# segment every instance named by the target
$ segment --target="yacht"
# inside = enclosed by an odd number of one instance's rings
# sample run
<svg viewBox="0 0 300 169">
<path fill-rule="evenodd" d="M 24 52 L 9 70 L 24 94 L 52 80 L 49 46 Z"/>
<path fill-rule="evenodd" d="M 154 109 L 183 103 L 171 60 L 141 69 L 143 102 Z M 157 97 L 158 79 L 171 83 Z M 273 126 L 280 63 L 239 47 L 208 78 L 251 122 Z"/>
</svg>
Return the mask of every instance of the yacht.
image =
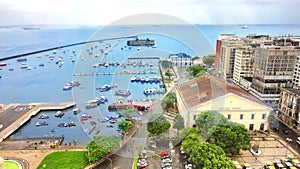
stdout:
<svg viewBox="0 0 300 169">
<path fill-rule="evenodd" d="M 241 26 L 242 29 L 248 29 L 248 26 L 246 25 Z"/>
<path fill-rule="evenodd" d="M 64 116 L 64 112 L 58 111 L 57 111 L 55 115 L 55 117 L 60 117 L 60 118 Z"/>
</svg>

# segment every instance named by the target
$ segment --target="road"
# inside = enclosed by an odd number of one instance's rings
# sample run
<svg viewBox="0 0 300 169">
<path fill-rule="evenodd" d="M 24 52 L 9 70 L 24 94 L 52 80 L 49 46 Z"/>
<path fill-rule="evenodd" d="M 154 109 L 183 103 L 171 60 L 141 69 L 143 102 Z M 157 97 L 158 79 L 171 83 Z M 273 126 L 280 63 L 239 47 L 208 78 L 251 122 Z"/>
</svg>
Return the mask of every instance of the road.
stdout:
<svg viewBox="0 0 300 169">
<path fill-rule="evenodd" d="M 278 119 L 278 129 L 280 130 L 276 131 L 273 126 L 272 130 L 276 133 L 277 133 L 278 136 L 287 142 L 290 147 L 291 147 L 299 153 L 300 153 L 300 147 L 298 143 L 295 141 L 297 141 L 297 137 L 299 137 L 299 135 L 293 130 L 288 127 L 280 121 Z M 287 138 L 291 139 L 291 141 L 287 141 Z M 287 133 L 284 132 L 287 131 Z"/>
</svg>

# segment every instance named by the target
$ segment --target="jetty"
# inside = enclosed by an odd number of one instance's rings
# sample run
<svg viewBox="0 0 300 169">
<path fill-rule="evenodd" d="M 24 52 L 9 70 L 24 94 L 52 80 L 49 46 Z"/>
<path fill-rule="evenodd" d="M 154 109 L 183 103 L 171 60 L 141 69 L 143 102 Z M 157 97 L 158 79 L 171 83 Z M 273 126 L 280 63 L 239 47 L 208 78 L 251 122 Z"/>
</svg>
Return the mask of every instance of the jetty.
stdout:
<svg viewBox="0 0 300 169">
<path fill-rule="evenodd" d="M 40 111 L 55 111 L 64 110 L 72 107 L 76 105 L 74 102 L 66 102 L 62 103 L 40 103 L 18 104 L 10 104 L 6 106 L 2 109 L 0 109 L 0 142 L 1 142 L 8 137 L 17 130 L 24 124 L 32 117 L 36 116 Z"/>
<path fill-rule="evenodd" d="M 86 41 L 75 43 L 64 45 L 59 46 L 45 49 L 40 50 L 31 52 L 29 52 L 21 54 L 10 56 L 2 58 L 0 58 L 0 61 L 8 60 L 11 59 L 18 58 L 30 55 L 46 52 L 48 51 L 60 49 L 73 46 L 86 44 L 90 43 L 101 42 L 109 40 L 127 39 L 130 38 L 137 38 L 137 36 L 127 36 L 123 37 L 115 37 L 103 39 L 94 40 L 90 41 Z"/>
</svg>

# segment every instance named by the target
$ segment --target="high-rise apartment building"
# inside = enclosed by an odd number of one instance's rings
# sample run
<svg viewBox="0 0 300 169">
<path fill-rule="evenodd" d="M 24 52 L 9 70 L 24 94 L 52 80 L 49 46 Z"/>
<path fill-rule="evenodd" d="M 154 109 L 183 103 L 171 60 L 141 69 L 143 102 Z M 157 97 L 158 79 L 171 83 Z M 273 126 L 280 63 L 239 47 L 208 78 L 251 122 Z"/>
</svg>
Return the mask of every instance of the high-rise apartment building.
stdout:
<svg viewBox="0 0 300 169">
<path fill-rule="evenodd" d="M 291 87 L 293 78 L 294 69 L 296 58 L 300 54 L 300 50 L 292 46 L 278 46 L 278 44 L 273 45 L 264 45 L 255 49 L 254 63 L 253 67 L 254 71 L 250 92 L 261 100 L 272 106 L 276 106 L 278 102 L 281 87 Z"/>
</svg>

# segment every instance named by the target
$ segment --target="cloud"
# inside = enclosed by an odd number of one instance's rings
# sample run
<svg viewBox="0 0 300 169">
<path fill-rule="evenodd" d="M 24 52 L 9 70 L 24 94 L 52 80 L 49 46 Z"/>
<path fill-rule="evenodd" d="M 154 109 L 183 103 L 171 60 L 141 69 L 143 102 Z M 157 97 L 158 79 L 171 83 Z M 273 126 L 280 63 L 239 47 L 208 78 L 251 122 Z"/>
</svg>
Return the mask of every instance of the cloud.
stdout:
<svg viewBox="0 0 300 169">
<path fill-rule="evenodd" d="M 18 0 L 0 0 L 0 13 L 1 11 L 0 22 L 1 25 L 14 24 L 45 24 L 80 25 L 91 25 L 108 24 L 127 16 L 146 13 L 158 13 L 171 15 L 187 21 L 191 23 L 210 24 L 238 24 L 243 23 L 247 24 L 264 23 L 268 24 L 275 23 L 300 23 L 299 19 L 300 15 L 297 11 L 297 6 L 300 6 L 300 1 L 296 0 L 288 0 L 284 1 L 278 0 L 211 0 L 207 1 L 197 0 L 126 0 L 111 0 L 107 1 L 91 0 L 75 0 L 71 1 L 67 0 Z"/>
</svg>

